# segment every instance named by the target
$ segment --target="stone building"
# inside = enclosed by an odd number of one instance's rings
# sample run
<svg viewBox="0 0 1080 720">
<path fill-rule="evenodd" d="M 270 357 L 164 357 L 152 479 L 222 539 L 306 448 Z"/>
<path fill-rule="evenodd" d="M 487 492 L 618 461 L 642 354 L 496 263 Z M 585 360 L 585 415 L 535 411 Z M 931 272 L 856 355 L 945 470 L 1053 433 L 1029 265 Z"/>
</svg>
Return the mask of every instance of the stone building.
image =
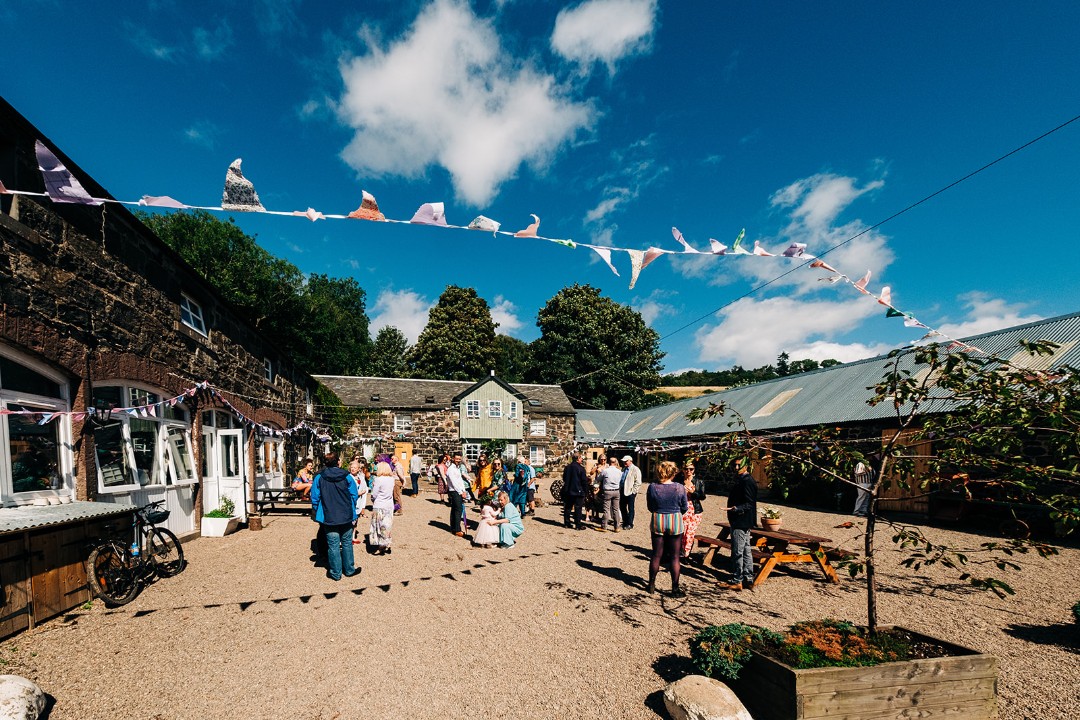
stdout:
<svg viewBox="0 0 1080 720">
<path fill-rule="evenodd" d="M 4 597 L 0 636 L 85 601 L 85 536 L 100 533 L 93 519 L 125 506 L 163 499 L 171 513 L 168 526 L 181 537 L 199 531 L 202 510 L 216 507 L 221 497 L 231 496 L 242 518 L 255 483 L 280 484 L 284 478 L 284 438 L 275 432 L 293 427 L 305 418 L 315 382 L 256 333 L 213 288 L 122 205 L 61 202 L 48 198 L 36 145 L 59 160 L 93 199 L 110 195 L 4 101 L 0 100 L 0 329 L 0 565 Z"/>
<path fill-rule="evenodd" d="M 575 410 L 559 386 L 524 384 L 511 385 L 493 375 L 478 382 L 336 376 L 315 376 L 349 407 L 362 410 L 353 427 L 352 437 L 367 458 L 379 453 L 391 453 L 407 459 L 418 453 L 427 465 L 433 462 L 440 452 L 461 450 L 467 458 L 474 461 L 485 443 L 492 440 L 506 443 L 506 457 L 525 456 L 534 467 L 542 468 L 562 462 L 574 446 Z"/>
</svg>

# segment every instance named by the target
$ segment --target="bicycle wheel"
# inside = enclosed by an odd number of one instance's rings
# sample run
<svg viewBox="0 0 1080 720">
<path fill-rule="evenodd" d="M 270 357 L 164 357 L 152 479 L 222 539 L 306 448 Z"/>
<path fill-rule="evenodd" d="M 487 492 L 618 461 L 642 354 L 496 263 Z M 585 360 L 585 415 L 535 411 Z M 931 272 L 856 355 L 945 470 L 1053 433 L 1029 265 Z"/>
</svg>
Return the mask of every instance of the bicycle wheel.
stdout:
<svg viewBox="0 0 1080 720">
<path fill-rule="evenodd" d="M 561 478 L 559 479 L 555 479 L 551 484 L 549 490 L 555 502 L 562 502 L 562 498 L 563 482 Z"/>
<path fill-rule="evenodd" d="M 112 544 L 107 544 L 96 547 L 92 550 L 86 562 L 87 582 L 92 593 L 111 605 L 122 605 L 132 601 L 139 589 L 139 582 L 135 572 L 126 563 L 122 553 Z"/>
<path fill-rule="evenodd" d="M 163 528 L 153 528 L 150 532 L 147 539 L 147 555 L 157 574 L 162 577 L 171 577 L 177 575 L 184 567 L 183 549 L 180 542 L 173 532 Z"/>
</svg>

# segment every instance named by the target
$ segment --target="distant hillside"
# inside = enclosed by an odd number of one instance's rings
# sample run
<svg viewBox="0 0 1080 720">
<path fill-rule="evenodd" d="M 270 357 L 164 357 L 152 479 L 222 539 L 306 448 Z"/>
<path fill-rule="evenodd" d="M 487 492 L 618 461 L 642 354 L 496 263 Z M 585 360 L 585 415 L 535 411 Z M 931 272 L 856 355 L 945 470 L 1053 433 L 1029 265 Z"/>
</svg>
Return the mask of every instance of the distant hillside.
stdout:
<svg viewBox="0 0 1080 720">
<path fill-rule="evenodd" d="M 665 393 L 677 400 L 696 397 L 727 389 L 727 386 L 661 386 L 650 392 L 654 394 Z"/>
</svg>

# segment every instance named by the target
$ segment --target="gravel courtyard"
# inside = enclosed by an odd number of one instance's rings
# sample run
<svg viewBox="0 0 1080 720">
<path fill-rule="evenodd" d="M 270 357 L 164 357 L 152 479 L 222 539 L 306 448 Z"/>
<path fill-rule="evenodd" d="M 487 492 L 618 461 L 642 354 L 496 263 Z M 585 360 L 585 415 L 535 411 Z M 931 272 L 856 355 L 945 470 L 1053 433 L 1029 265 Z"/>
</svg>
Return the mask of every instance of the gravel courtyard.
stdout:
<svg viewBox="0 0 1080 720">
<path fill-rule="evenodd" d="M 375 558 L 358 551 L 362 574 L 335 583 L 310 562 L 309 542 L 316 526 L 304 516 L 270 516 L 261 532 L 242 531 L 224 538 L 201 538 L 184 545 L 189 565 L 180 576 L 155 582 L 128 606 L 110 611 L 98 601 L 0 644 L 4 672 L 28 676 L 55 698 L 51 719 L 355 718 L 360 716 L 426 718 L 653 718 L 663 715 L 661 690 L 689 670 L 686 640 L 703 625 L 741 620 L 778 629 L 798 620 L 829 616 L 865 621 L 863 583 L 845 579 L 839 586 L 822 582 L 820 571 L 778 572 L 754 592 L 724 593 L 715 590 L 716 573 L 696 567 L 684 568 L 685 599 L 645 594 L 648 532 L 640 497 L 637 528 L 619 534 L 562 529 L 559 506 L 547 506 L 525 520 L 526 531 L 515 548 L 478 550 L 445 531 L 449 512 L 430 492 L 405 500 L 405 515 L 395 519 L 393 555 Z M 1080 550 L 1067 547 L 1057 559 L 1022 558 L 1023 571 L 1010 578 L 1018 594 L 1006 600 L 971 590 L 940 571 L 914 577 L 902 569 L 885 529 L 878 538 L 882 553 L 880 615 L 883 622 L 908 626 L 998 656 L 1000 717 L 1072 720 L 1080 715 L 1080 635 L 1068 608 L 1080 598 Z M 784 526 L 834 539 L 836 546 L 857 549 L 859 529 L 836 529 L 848 516 L 788 509 Z M 930 536 L 972 548 L 981 537 L 930 528 Z M 720 498 L 708 497 L 702 531 L 708 535 L 722 515 Z M 665 593 L 670 581 L 662 575 L 657 583 Z"/>
</svg>

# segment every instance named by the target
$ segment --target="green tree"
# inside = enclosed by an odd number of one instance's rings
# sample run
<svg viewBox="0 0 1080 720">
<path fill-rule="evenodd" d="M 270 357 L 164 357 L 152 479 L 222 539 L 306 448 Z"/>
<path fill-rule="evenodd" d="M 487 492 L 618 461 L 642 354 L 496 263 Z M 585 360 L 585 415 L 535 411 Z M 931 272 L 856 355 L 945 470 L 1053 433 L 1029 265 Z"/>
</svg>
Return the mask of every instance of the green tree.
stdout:
<svg viewBox="0 0 1080 720">
<path fill-rule="evenodd" d="M 791 374 L 791 370 L 790 357 L 787 352 L 782 352 L 777 356 L 776 370 L 776 374 L 781 377 Z"/>
<path fill-rule="evenodd" d="M 409 376 L 409 368 L 406 360 L 408 352 L 408 341 L 402 332 L 393 326 L 385 326 L 378 331 L 373 346 L 368 372 L 374 377 L 403 378 Z"/>
<path fill-rule="evenodd" d="M 365 304 L 366 293 L 353 278 L 333 278 L 320 274 L 313 274 L 308 278 L 301 300 L 303 310 L 296 331 L 302 342 L 295 352 L 300 365 L 315 374 L 344 375 L 361 375 L 368 366 L 371 350 L 371 342 Z"/>
<path fill-rule="evenodd" d="M 204 210 L 163 214 L 137 213 L 141 220 L 240 311 L 267 338 L 286 351 L 294 351 L 299 343 L 293 334 L 295 321 L 299 314 L 304 276 L 297 267 L 287 261 L 275 257 L 256 243 L 255 238 L 244 233 L 232 220 L 222 221 Z"/>
<path fill-rule="evenodd" d="M 531 370 L 533 360 L 530 345 L 516 338 L 500 334 L 495 337 L 496 349 L 496 359 L 495 364 L 496 374 L 504 380 L 512 384 L 525 382 Z"/>
<path fill-rule="evenodd" d="M 538 382 L 560 384 L 575 405 L 608 409 L 637 409 L 647 406 L 646 392 L 659 386 L 662 354 L 659 348 L 659 335 L 647 326 L 639 312 L 601 296 L 599 290 L 588 285 L 576 284 L 560 291 L 539 311 L 537 323 L 543 334 L 532 344 L 533 356 L 544 360 L 534 364 L 532 376 Z"/>
<path fill-rule="evenodd" d="M 496 367 L 495 324 L 492 320 L 488 304 L 473 289 L 449 285 L 444 291 L 436 304 L 429 312 L 428 322 L 410 353 L 410 358 L 416 377 L 453 380 L 478 380 Z"/>
</svg>

